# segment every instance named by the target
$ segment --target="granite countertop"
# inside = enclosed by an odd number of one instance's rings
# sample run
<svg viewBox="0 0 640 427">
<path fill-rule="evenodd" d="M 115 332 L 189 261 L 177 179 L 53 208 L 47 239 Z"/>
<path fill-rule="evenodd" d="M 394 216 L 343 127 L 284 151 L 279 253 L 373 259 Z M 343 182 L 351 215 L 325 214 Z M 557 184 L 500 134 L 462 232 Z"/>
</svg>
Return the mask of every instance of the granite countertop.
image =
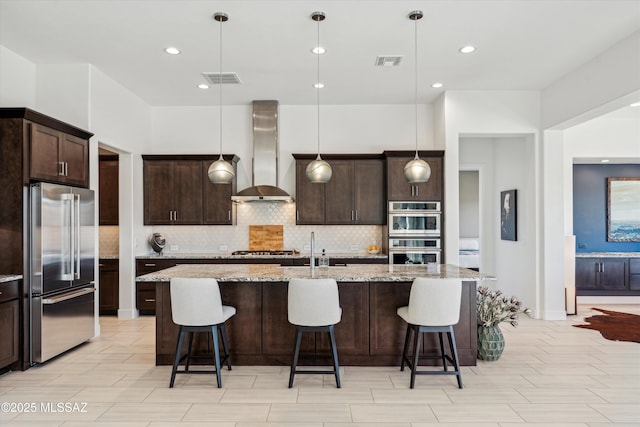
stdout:
<svg viewBox="0 0 640 427">
<path fill-rule="evenodd" d="M 172 278 L 183 277 L 194 278 L 211 277 L 223 282 L 285 282 L 295 278 L 311 278 L 310 267 L 282 267 L 272 264 L 184 264 L 137 277 L 135 281 L 144 282 L 169 282 Z M 369 281 L 390 282 L 403 282 L 412 281 L 415 277 L 456 278 L 479 281 L 488 280 L 495 280 L 495 277 L 479 273 L 475 271 L 447 264 L 429 266 L 425 265 L 412 265 L 414 266 L 379 264 L 354 264 L 352 265 L 321 268 L 315 267 L 315 278 L 332 278 L 344 282 L 365 282 Z"/>
<path fill-rule="evenodd" d="M 596 257 L 603 258 L 631 258 L 640 257 L 640 252 L 593 252 L 589 253 L 583 252 L 578 252 L 575 254 L 576 258 L 592 258 Z"/>
<path fill-rule="evenodd" d="M 299 253 L 291 255 L 233 255 L 230 253 L 176 253 L 164 253 L 160 255 L 157 254 L 141 255 L 136 256 L 136 259 L 147 259 L 151 260 L 166 259 L 261 259 L 294 259 L 309 258 L 310 253 Z M 385 254 L 371 254 L 359 252 L 353 253 L 328 253 L 325 255 L 329 258 L 340 259 L 344 258 L 359 259 L 386 259 L 389 257 Z M 320 252 L 314 256 L 318 257 L 322 254 Z"/>
<path fill-rule="evenodd" d="M 106 255 L 100 254 L 99 257 L 99 259 L 119 259 L 119 255 Z"/>
<path fill-rule="evenodd" d="M 20 280 L 24 277 L 21 275 L 0 275 L 0 283 L 3 283 L 18 280 Z"/>
</svg>

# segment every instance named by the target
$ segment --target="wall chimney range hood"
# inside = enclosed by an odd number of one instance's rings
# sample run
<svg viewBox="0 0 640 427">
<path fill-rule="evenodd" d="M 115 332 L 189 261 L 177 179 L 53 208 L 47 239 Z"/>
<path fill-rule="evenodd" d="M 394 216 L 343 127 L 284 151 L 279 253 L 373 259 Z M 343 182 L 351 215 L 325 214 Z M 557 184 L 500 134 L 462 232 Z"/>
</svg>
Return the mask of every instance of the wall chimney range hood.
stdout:
<svg viewBox="0 0 640 427">
<path fill-rule="evenodd" d="M 252 186 L 243 190 L 232 196 L 232 201 L 237 202 L 292 202 L 293 198 L 285 191 L 278 187 L 278 101 L 266 100 L 252 102 L 253 112 L 253 147 L 252 170 Z"/>
</svg>

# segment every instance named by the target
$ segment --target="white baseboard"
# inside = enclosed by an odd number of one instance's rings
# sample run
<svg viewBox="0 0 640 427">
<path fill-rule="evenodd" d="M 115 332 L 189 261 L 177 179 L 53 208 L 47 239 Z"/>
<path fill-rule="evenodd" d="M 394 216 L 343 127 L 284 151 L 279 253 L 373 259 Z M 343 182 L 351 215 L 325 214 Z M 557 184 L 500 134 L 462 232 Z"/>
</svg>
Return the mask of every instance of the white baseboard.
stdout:
<svg viewBox="0 0 640 427">
<path fill-rule="evenodd" d="M 640 296 L 577 296 L 577 304 L 640 304 Z"/>
<path fill-rule="evenodd" d="M 133 319 L 139 317 L 139 311 L 136 309 L 118 309 L 117 316 L 118 314 L 118 319 Z"/>
</svg>

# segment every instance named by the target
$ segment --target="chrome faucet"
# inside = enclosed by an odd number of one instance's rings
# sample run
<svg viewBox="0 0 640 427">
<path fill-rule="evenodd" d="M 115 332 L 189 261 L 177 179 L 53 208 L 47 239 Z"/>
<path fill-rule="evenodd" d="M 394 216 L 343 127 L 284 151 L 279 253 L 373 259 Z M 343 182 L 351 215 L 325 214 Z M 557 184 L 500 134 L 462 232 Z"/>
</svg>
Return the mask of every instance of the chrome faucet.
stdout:
<svg viewBox="0 0 640 427">
<path fill-rule="evenodd" d="M 310 251 L 310 264 L 311 274 L 312 278 L 314 276 L 315 264 L 315 237 L 314 232 L 311 232 Z"/>
</svg>

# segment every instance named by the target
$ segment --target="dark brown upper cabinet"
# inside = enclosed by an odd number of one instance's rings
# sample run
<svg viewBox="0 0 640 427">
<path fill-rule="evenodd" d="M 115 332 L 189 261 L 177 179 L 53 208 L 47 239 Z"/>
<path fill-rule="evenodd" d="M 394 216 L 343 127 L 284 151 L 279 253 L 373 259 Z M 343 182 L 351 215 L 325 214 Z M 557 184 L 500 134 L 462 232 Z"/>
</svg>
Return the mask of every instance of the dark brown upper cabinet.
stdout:
<svg viewBox="0 0 640 427">
<path fill-rule="evenodd" d="M 207 171 L 211 162 L 217 159 L 211 156 L 185 155 L 143 155 L 144 194 L 144 225 L 173 225 L 232 224 L 232 207 L 231 196 L 235 191 L 235 180 L 230 184 L 213 184 L 208 180 Z M 236 155 L 225 155 L 225 159 L 232 162 L 234 169 L 238 159 Z"/>
<path fill-rule="evenodd" d="M 294 154 L 296 161 L 296 224 L 317 224 L 336 225 L 340 224 L 379 225 L 385 224 L 385 206 L 386 202 L 384 188 L 385 179 L 384 160 L 381 155 L 322 155 L 323 159 L 328 161 L 332 168 L 332 178 L 327 184 L 311 184 L 306 177 L 306 166 L 314 159 L 316 155 L 300 154 Z"/>
<path fill-rule="evenodd" d="M 117 155 L 101 155 L 99 158 L 99 225 L 119 225 L 119 212 L 119 163 Z"/>
<path fill-rule="evenodd" d="M 419 156 L 429 164 L 431 168 L 431 175 L 428 182 L 419 184 L 409 184 L 404 174 L 404 167 L 408 162 L 414 158 L 415 152 L 385 151 L 387 170 L 387 200 L 392 201 L 419 200 L 424 201 L 442 201 L 443 189 L 443 151 L 420 151 Z"/>
</svg>

